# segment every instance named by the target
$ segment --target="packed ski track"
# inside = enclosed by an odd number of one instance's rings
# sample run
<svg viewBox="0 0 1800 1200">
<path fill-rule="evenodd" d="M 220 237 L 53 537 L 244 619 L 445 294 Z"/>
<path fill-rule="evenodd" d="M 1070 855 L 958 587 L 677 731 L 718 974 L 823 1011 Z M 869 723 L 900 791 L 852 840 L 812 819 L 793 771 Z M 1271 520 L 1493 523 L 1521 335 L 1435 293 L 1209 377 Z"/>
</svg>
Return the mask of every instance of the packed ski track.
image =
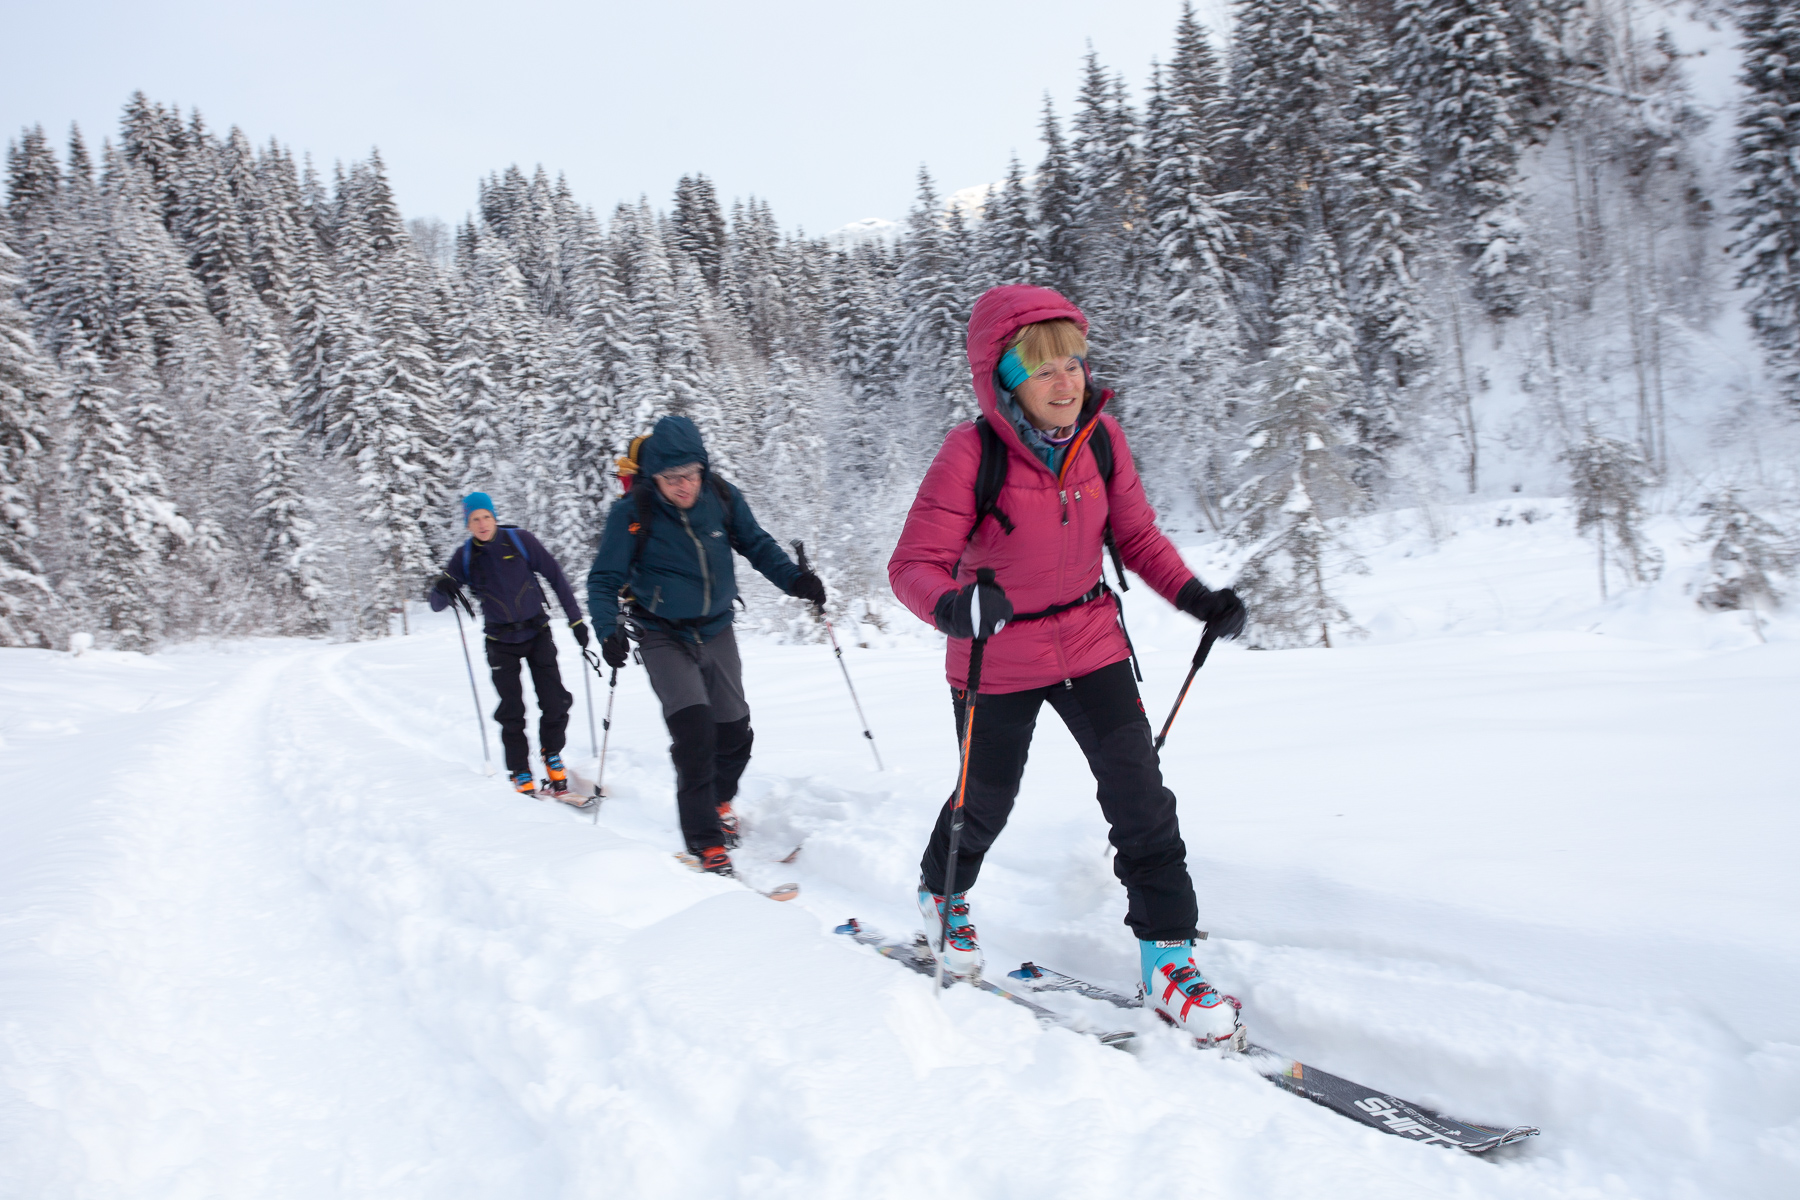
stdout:
<svg viewBox="0 0 1800 1200">
<path fill-rule="evenodd" d="M 1196 954 L 1211 980 L 1241 999 L 1254 1039 L 1326 1069 L 1476 1122 L 1538 1125 L 1544 1136 L 1481 1159 L 1372 1132 L 1272 1087 L 1243 1063 L 1190 1049 L 1151 1020 L 1066 994 L 1044 1002 L 1141 1035 L 1127 1054 L 964 987 L 943 992 L 831 929 L 851 915 L 894 932 L 916 928 L 917 855 L 956 763 L 940 651 L 927 637 L 838 629 L 888 770 L 877 775 L 829 647 L 743 639 L 758 744 L 740 804 L 748 834 L 735 859 L 750 885 L 801 884 L 788 905 L 681 867 L 666 736 L 640 668 L 622 672 L 599 822 L 485 776 L 454 624 L 419 615 L 413 636 L 348 646 L 266 640 L 141 655 L 4 651 L 0 681 L 0 1197 L 885 1197 L 889 1196 L 1788 1197 L 1800 1192 L 1800 983 L 1791 730 L 1800 664 L 1800 627 L 1776 624 L 1761 645 L 1735 615 L 1695 616 L 1675 577 L 1601 607 L 1579 599 L 1593 559 L 1566 527 L 1496 528 L 1493 506 L 1471 506 L 1450 538 L 1405 525 L 1369 529 L 1372 574 L 1347 595 L 1370 636 L 1330 652 L 1214 651 L 1164 751 L 1210 936 Z M 1072 739 L 1046 714 L 1014 817 L 972 896 L 991 975 L 1032 960 L 1128 991 L 1136 961 L 1091 784 Z M 1198 628 L 1137 587 L 1127 597 L 1152 720 L 1159 723 L 1185 670 Z M 578 656 L 560 629 L 565 678 L 577 695 L 568 759 L 592 773 Z"/>
</svg>

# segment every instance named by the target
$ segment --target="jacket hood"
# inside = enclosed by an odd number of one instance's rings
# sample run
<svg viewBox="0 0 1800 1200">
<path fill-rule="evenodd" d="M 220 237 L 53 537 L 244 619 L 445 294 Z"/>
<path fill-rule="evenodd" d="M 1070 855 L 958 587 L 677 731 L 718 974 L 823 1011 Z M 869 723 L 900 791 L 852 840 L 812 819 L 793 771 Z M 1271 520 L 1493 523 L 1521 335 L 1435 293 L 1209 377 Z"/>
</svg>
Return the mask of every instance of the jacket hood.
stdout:
<svg viewBox="0 0 1800 1200">
<path fill-rule="evenodd" d="M 966 347 L 972 373 L 972 383 L 982 413 L 1005 441 L 1033 462 L 1042 462 L 1025 446 L 1014 427 L 1016 405 L 1002 406 L 996 387 L 995 374 L 998 363 L 1011 341 L 1024 326 L 1054 319 L 1071 319 L 1087 334 L 1088 321 L 1080 309 L 1055 290 L 1028 285 L 1006 285 L 989 289 L 974 304 L 969 324 Z M 1110 393 L 1096 395 L 1090 382 L 1088 402 L 1083 407 L 1083 421 L 1100 409 Z M 1006 413 L 1007 406 L 1015 409 L 1015 414 Z"/>
<path fill-rule="evenodd" d="M 689 418 L 677 415 L 667 415 L 657 421 L 649 438 L 639 450 L 640 471 L 645 475 L 653 476 L 664 471 L 697 462 L 704 468 L 709 467 L 709 459 L 699 430 Z"/>
</svg>

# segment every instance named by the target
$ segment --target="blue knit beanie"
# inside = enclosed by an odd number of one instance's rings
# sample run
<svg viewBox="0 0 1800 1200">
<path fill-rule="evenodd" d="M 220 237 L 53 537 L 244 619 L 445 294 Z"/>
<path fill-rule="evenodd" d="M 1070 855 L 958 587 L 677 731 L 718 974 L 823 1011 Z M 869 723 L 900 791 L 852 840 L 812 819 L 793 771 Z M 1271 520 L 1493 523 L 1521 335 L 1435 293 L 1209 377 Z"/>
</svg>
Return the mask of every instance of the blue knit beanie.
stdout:
<svg viewBox="0 0 1800 1200">
<path fill-rule="evenodd" d="M 495 512 L 494 503 L 488 494 L 484 492 L 477 491 L 466 495 L 462 500 L 465 522 L 476 510 L 487 510 L 492 516 Z"/>
</svg>

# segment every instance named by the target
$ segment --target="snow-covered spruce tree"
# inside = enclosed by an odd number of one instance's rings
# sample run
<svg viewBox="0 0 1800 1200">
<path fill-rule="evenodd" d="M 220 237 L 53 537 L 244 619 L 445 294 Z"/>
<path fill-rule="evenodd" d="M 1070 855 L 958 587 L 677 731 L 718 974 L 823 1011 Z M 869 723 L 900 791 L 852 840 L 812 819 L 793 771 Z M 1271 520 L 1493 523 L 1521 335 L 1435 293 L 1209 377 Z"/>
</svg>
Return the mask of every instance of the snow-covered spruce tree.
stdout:
<svg viewBox="0 0 1800 1200">
<path fill-rule="evenodd" d="M 720 287 L 721 273 L 727 249 L 727 227 L 712 181 L 703 174 L 682 177 L 677 186 L 672 220 L 676 231 L 675 246 L 695 262 L 705 282 L 716 291 Z"/>
<path fill-rule="evenodd" d="M 1035 258 L 1036 240 L 1029 190 L 1025 185 L 1022 167 L 1016 156 L 1010 161 L 1006 180 L 997 190 L 991 191 L 983 219 L 973 232 L 977 245 L 971 291 L 977 296 L 989 287 L 1010 284 L 1032 284 L 1043 287 L 1050 274 L 1047 266 Z"/>
<path fill-rule="evenodd" d="M 444 340 L 447 347 L 443 370 L 444 403 L 450 420 L 451 491 L 459 495 L 475 490 L 498 492 L 502 463 L 507 456 L 507 397 L 496 378 L 496 357 L 490 335 L 492 312 L 479 312 L 466 280 L 460 282 L 444 313 Z"/>
<path fill-rule="evenodd" d="M 1033 186 L 1036 216 L 1030 260 L 1043 272 L 1040 283 L 1068 297 L 1076 295 L 1079 249 L 1074 212 L 1076 185 L 1071 159 L 1050 99 L 1046 94 L 1040 130 L 1045 149 Z"/>
<path fill-rule="evenodd" d="M 1071 215 L 1077 236 L 1076 302 L 1084 308 L 1097 339 L 1122 358 L 1127 338 L 1134 336 L 1148 250 L 1137 117 L 1125 99 L 1123 82 L 1103 73 L 1095 53 L 1088 52 L 1070 149 L 1075 192 Z"/>
<path fill-rule="evenodd" d="M 1654 579 L 1660 572 L 1661 552 L 1644 540 L 1641 527 L 1644 514 L 1640 501 L 1650 475 L 1640 446 L 1601 434 L 1591 421 L 1560 458 L 1570 472 L 1578 533 L 1595 532 L 1599 587 L 1602 600 L 1607 600 L 1608 530 L 1612 533 L 1614 558 L 1626 571 L 1628 583 L 1636 583 Z"/>
<path fill-rule="evenodd" d="M 624 402 L 628 383 L 626 372 L 634 356 L 627 299 L 619 285 L 611 251 L 597 221 L 588 220 L 581 251 L 585 260 L 575 304 L 579 351 L 575 391 L 585 408 L 585 433 L 597 461 L 584 463 L 578 486 L 596 524 L 603 519 L 610 496 L 612 458 L 624 452 L 631 438 L 648 427 L 649 413 L 626 409 Z"/>
<path fill-rule="evenodd" d="M 270 609 L 269 626 L 286 633 L 317 637 L 329 629 L 324 609 L 329 593 L 318 559 L 317 528 L 310 515 L 297 434 L 289 420 L 283 400 L 283 385 L 289 372 L 285 352 L 276 334 L 272 316 L 253 315 L 244 328 L 239 383 L 245 392 L 255 452 L 251 518 L 254 524 L 261 587 Z"/>
<path fill-rule="evenodd" d="M 1178 517 L 1195 504 L 1215 529 L 1223 523 L 1216 506 L 1216 488 L 1223 478 L 1231 419 L 1238 401 L 1241 348 L 1229 263 L 1239 252 L 1237 234 L 1217 195 L 1215 148 L 1225 132 L 1219 72 L 1205 33 L 1185 6 L 1172 62 L 1154 81 L 1145 119 L 1145 221 L 1152 240 L 1150 277 L 1140 296 L 1139 339 L 1123 394 L 1141 465 L 1159 510 Z"/>
<path fill-rule="evenodd" d="M 338 253 L 351 294 L 368 299 L 366 328 L 357 332 L 344 368 L 345 409 L 326 433 L 328 441 L 353 463 L 364 500 L 363 515 L 384 567 L 377 602 L 389 609 L 402 608 L 436 568 L 436 535 L 444 524 L 440 510 L 446 496 L 445 424 L 441 406 L 441 381 L 424 323 L 424 298 L 406 235 L 378 157 L 356 166 Z"/>
<path fill-rule="evenodd" d="M 1795 539 L 1752 510 L 1734 487 L 1724 487 L 1699 505 L 1699 511 L 1707 520 L 1698 540 L 1710 546 L 1707 567 L 1696 598 L 1702 608 L 1712 611 L 1748 610 L 1758 639 L 1765 641 L 1759 608 L 1774 608 L 1785 597 L 1776 579 L 1792 573 L 1800 558 Z"/>
<path fill-rule="evenodd" d="M 1253 636 L 1261 646 L 1330 644 L 1334 625 L 1341 635 L 1355 630 L 1348 613 L 1330 591 L 1331 577 L 1364 568 L 1330 523 L 1358 505 L 1363 493 L 1353 477 L 1354 461 L 1347 455 L 1341 416 L 1358 382 L 1350 355 L 1350 330 L 1344 320 L 1329 317 L 1328 239 L 1316 237 L 1279 298 L 1278 337 L 1265 358 L 1249 409 L 1246 446 L 1237 456 L 1246 478 L 1226 501 L 1227 509 L 1242 514 L 1234 538 L 1255 543 L 1235 586 L 1244 593 L 1253 621 Z"/>
<path fill-rule="evenodd" d="M 1744 67 L 1739 77 L 1746 93 L 1740 103 L 1733 167 L 1739 179 L 1732 222 L 1738 237 L 1732 248 L 1742 261 L 1738 284 L 1754 293 L 1749 309 L 1752 326 L 1762 344 L 1771 378 L 1785 401 L 1800 407 L 1800 65 L 1800 4 L 1792 0 L 1743 0 L 1737 7 Z"/>
<path fill-rule="evenodd" d="M 898 393 L 897 335 L 898 319 L 890 304 L 893 257 L 879 245 L 866 243 L 836 257 L 830 288 L 832 303 L 828 342 L 835 387 L 820 415 L 827 432 L 825 495 L 856 498 L 820 530 L 821 544 L 812 553 L 833 570 L 827 577 L 835 603 L 878 595 L 885 580 L 885 562 L 892 535 L 888 507 L 895 491 L 892 457 L 896 440 L 891 416 Z"/>
<path fill-rule="evenodd" d="M 896 279 L 899 309 L 903 315 L 899 332 L 900 356 L 907 373 L 906 393 L 917 400 L 912 422 L 917 447 L 934 445 L 953 424 L 976 416 L 974 396 L 969 383 L 963 344 L 968 314 L 959 304 L 964 263 L 957 261 L 941 204 L 927 169 L 920 167 L 916 204 L 908 218 L 908 230 Z"/>
<path fill-rule="evenodd" d="M 1431 362 L 1431 327 L 1418 281 L 1418 269 L 1433 223 L 1433 211 L 1426 197 L 1426 165 L 1418 150 L 1415 115 L 1407 96 L 1385 81 L 1394 73 L 1388 53 L 1361 60 L 1350 98 L 1348 133 L 1337 162 L 1339 224 L 1343 229 L 1346 289 L 1357 327 L 1357 357 L 1366 387 L 1389 402 Z M 1398 431 L 1363 428 L 1364 442 Z"/>
<path fill-rule="evenodd" d="M 692 307 L 678 292 L 676 271 L 663 236 L 661 224 L 645 199 L 634 208 L 622 207 L 613 224 L 613 239 L 619 242 L 628 283 L 628 341 L 635 357 L 627 370 L 626 406 L 649 414 L 686 413 L 697 403 L 707 365 L 705 349 Z M 770 267 L 765 289 L 779 290 L 779 281 Z"/>
<path fill-rule="evenodd" d="M 11 226 L 11 236 L 20 253 L 26 252 L 34 241 L 34 236 L 52 219 L 61 187 L 61 168 L 40 124 L 23 131 L 19 141 L 9 143 L 7 161 L 7 213 Z"/>
<path fill-rule="evenodd" d="M 1508 32 L 1514 21 L 1502 0 L 1396 0 L 1394 61 L 1399 86 L 1412 96 L 1420 112 L 1422 144 L 1466 255 L 1480 296 L 1491 314 L 1502 317 L 1517 313 L 1524 299 L 1524 274 L 1528 266 L 1524 222 L 1519 210 L 1517 162 L 1526 135 L 1520 111 L 1526 88 Z"/>
<path fill-rule="evenodd" d="M 1341 110 L 1346 88 L 1346 61 L 1349 33 L 1342 7 L 1333 0 L 1238 0 L 1231 55 L 1232 133 L 1226 166 L 1230 186 L 1243 193 L 1242 211 L 1260 243 L 1297 236 L 1301 230 L 1289 226 L 1307 203 L 1308 192 L 1324 183 L 1343 132 Z"/>
<path fill-rule="evenodd" d="M 119 649 L 144 649 L 154 644 L 162 633 L 165 580 L 163 566 L 169 554 L 192 537 L 192 528 L 171 503 L 163 479 L 134 455 L 134 437 L 119 412 L 120 397 L 82 331 L 76 334 L 67 367 L 69 394 L 64 468 L 68 483 L 71 516 L 81 532 L 85 553 L 72 582 L 81 607 Z"/>
<path fill-rule="evenodd" d="M 39 503 L 50 483 L 46 460 L 50 451 L 49 415 L 58 381 L 55 370 L 30 333 L 29 317 L 14 299 L 22 263 L 4 238 L 0 236 L 0 646 L 50 646 L 64 626 L 48 575 L 33 545 L 38 535 Z"/>
</svg>

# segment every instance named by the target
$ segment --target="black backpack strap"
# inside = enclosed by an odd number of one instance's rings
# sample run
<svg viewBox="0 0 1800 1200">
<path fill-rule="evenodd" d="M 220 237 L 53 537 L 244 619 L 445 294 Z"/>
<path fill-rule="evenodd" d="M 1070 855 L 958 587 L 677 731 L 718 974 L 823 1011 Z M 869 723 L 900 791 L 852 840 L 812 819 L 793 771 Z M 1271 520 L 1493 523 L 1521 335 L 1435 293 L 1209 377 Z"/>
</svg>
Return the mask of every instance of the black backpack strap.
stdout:
<svg viewBox="0 0 1800 1200">
<path fill-rule="evenodd" d="M 652 497 L 649 489 L 654 485 L 648 480 L 641 477 L 633 486 L 632 495 L 635 507 L 634 518 L 629 527 L 629 531 L 634 538 L 631 566 L 635 567 L 649 538 L 652 513 Z"/>
<path fill-rule="evenodd" d="M 1094 419 L 1094 427 L 1087 441 L 1110 497 L 1110 488 L 1114 467 L 1113 451 L 1108 428 L 1100 416 L 1096 415 Z M 1121 591 L 1130 590 L 1109 520 L 1103 530 L 1104 544 L 1110 556 Z"/>
<path fill-rule="evenodd" d="M 975 486 L 975 500 L 976 518 L 967 538 L 973 540 L 984 518 L 991 515 L 1009 536 L 1014 530 L 1014 524 L 996 504 L 1006 482 L 1009 464 L 1009 454 L 1004 442 L 984 415 L 974 422 L 981 438 L 981 454 Z"/>
</svg>

